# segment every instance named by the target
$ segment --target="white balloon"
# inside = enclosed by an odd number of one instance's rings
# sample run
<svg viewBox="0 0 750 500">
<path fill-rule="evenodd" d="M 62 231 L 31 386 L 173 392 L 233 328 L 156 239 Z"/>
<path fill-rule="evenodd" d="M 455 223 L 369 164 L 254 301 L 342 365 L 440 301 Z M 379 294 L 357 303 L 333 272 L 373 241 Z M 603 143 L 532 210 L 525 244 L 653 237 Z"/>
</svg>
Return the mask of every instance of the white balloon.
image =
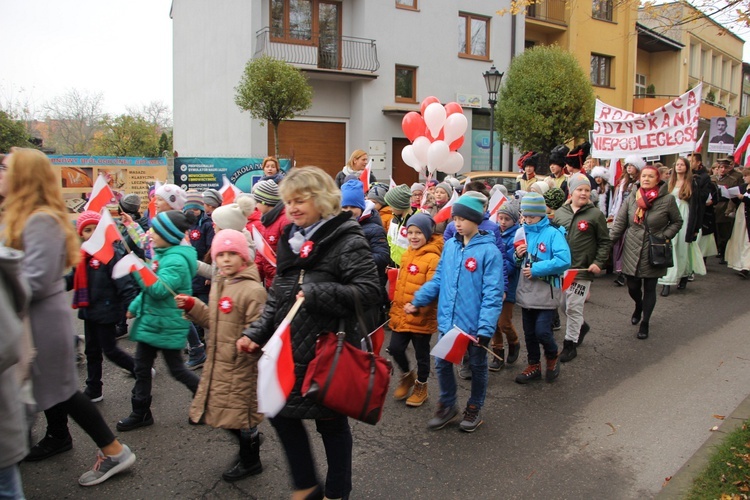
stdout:
<svg viewBox="0 0 750 500">
<path fill-rule="evenodd" d="M 444 140 L 449 144 L 453 143 L 455 140 L 464 135 L 468 126 L 468 122 L 465 116 L 461 113 L 454 113 L 447 117 L 444 124 Z"/>
<path fill-rule="evenodd" d="M 444 164 L 440 170 L 441 171 L 448 174 L 453 174 L 458 173 L 462 169 L 464 164 L 464 160 L 461 154 L 457 152 L 450 152 Z"/>
<path fill-rule="evenodd" d="M 418 160 L 415 155 L 413 150 L 412 145 L 407 145 L 402 149 L 401 156 L 403 161 L 409 166 L 414 169 L 418 171 L 420 170 L 420 165 Z"/>
<path fill-rule="evenodd" d="M 444 106 L 439 103 L 431 103 L 426 108 L 423 117 L 432 137 L 437 137 L 446 120 L 446 112 Z"/>
<path fill-rule="evenodd" d="M 420 136 L 414 140 L 412 145 L 412 149 L 421 167 L 423 167 L 428 164 L 428 150 L 431 143 L 429 139 L 424 136 Z"/>
<path fill-rule="evenodd" d="M 429 146 L 428 153 L 428 168 L 432 173 L 436 170 L 441 170 L 447 159 L 450 153 L 449 145 L 444 141 L 440 140 L 436 140 Z"/>
</svg>

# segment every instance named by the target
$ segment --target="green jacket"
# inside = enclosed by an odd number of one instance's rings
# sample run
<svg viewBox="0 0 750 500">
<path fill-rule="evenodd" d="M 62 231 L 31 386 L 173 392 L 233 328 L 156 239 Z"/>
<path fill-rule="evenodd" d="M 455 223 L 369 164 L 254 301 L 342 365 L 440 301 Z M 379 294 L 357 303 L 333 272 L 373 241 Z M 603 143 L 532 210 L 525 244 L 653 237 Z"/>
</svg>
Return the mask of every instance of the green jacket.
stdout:
<svg viewBox="0 0 750 500">
<path fill-rule="evenodd" d="M 570 248 L 571 258 L 571 269 L 587 269 L 592 264 L 596 264 L 599 268 L 604 268 L 612 244 L 604 214 L 590 202 L 574 213 L 571 203 L 567 203 L 555 211 L 554 222 L 566 229 L 566 239 Z M 587 271 L 579 271 L 576 279 L 587 280 L 593 280 L 594 274 Z"/>
<path fill-rule="evenodd" d="M 183 317 L 182 311 L 178 309 L 172 293 L 192 295 L 192 280 L 197 270 L 197 252 L 192 246 L 178 245 L 164 248 L 156 248 L 154 260 L 158 281 L 150 287 L 145 287 L 138 273 L 132 273 L 142 288 L 141 293 L 133 300 L 128 309 L 136 318 L 132 324 L 130 336 L 131 340 L 148 344 L 154 347 L 165 349 L 180 349 L 184 348 L 189 328 L 189 321 Z"/>
</svg>

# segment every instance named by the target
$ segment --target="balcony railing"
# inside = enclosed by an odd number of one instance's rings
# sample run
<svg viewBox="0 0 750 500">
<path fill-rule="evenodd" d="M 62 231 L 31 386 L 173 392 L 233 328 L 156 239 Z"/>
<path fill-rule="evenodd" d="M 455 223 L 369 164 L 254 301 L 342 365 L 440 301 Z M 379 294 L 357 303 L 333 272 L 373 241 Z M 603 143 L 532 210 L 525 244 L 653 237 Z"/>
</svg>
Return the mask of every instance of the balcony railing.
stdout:
<svg viewBox="0 0 750 500">
<path fill-rule="evenodd" d="M 565 0 L 543 0 L 533 3 L 527 6 L 526 15 L 529 18 L 561 24 L 566 24 L 565 16 L 566 4 Z"/>
<path fill-rule="evenodd" d="M 265 55 L 294 64 L 309 66 L 324 69 L 374 72 L 379 69 L 376 42 L 373 40 L 355 37 L 322 35 L 316 33 L 299 31 L 292 33 L 273 33 L 268 26 L 256 32 L 256 50 L 254 57 Z"/>
</svg>

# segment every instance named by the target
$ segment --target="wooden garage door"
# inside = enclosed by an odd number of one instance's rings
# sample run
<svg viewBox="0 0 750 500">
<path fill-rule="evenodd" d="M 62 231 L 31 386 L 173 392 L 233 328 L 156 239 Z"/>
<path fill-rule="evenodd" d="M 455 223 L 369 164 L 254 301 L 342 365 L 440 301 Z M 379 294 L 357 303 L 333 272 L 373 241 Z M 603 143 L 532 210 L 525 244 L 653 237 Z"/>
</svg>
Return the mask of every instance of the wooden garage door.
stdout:
<svg viewBox="0 0 750 500">
<path fill-rule="evenodd" d="M 394 138 L 392 140 L 392 176 L 396 184 L 406 184 L 410 186 L 419 179 L 419 174 L 402 160 L 401 153 L 403 148 L 410 144 L 409 140 L 405 138 Z"/>
<path fill-rule="evenodd" d="M 283 121 L 279 127 L 279 150 L 282 157 L 295 159 L 297 166 L 306 166 L 313 165 L 322 168 L 333 177 L 342 169 L 347 159 L 345 148 L 346 144 L 346 123 L 300 121 Z M 273 128 L 269 124 L 268 143 L 268 152 L 274 152 Z"/>
</svg>

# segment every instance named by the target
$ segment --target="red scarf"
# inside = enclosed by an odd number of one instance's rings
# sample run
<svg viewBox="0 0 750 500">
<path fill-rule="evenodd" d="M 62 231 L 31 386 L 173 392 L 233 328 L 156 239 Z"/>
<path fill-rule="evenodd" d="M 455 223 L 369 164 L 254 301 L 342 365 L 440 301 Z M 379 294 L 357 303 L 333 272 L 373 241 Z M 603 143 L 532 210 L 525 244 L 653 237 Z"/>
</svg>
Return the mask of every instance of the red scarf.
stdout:
<svg viewBox="0 0 750 500">
<path fill-rule="evenodd" d="M 652 207 L 653 203 L 659 194 L 659 187 L 658 185 L 647 190 L 641 187 L 640 187 L 636 193 L 636 201 L 637 207 L 634 219 L 634 223 L 642 224 L 647 211 Z"/>
<path fill-rule="evenodd" d="M 88 282 L 87 269 L 91 256 L 84 251 L 81 251 L 81 259 L 76 268 L 73 279 L 73 286 L 74 292 L 72 305 L 73 309 L 88 307 L 89 303 Z"/>
</svg>

